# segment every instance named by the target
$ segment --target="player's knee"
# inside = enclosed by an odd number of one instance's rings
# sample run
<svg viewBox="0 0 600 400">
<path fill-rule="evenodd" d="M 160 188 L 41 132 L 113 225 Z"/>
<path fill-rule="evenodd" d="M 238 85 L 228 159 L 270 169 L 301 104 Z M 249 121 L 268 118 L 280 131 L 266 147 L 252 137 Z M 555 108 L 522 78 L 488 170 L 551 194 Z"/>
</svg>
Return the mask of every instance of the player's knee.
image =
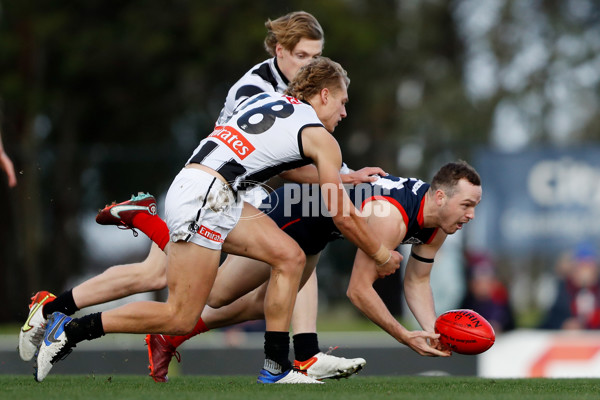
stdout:
<svg viewBox="0 0 600 400">
<path fill-rule="evenodd" d="M 207 300 L 207 305 L 212 308 L 217 309 L 218 309 L 227 305 L 231 303 L 233 301 L 229 297 L 224 295 L 220 293 L 215 293 L 213 292 L 215 291 L 211 292 Z"/>
<path fill-rule="evenodd" d="M 185 335 L 192 332 L 197 322 L 197 318 L 195 317 L 193 313 L 182 313 L 180 312 L 175 314 L 171 317 L 170 326 L 172 326 L 171 330 L 173 335 Z"/>
<path fill-rule="evenodd" d="M 153 267 L 144 272 L 144 276 L 140 278 L 145 280 L 147 285 L 150 289 L 148 290 L 161 290 L 167 286 L 167 282 L 166 269 L 159 267 Z"/>
<path fill-rule="evenodd" d="M 287 273 L 297 274 L 302 272 L 305 266 L 306 262 L 306 258 L 305 254 L 299 246 L 294 246 L 293 248 L 287 249 L 279 254 L 279 262 L 273 265 L 274 269 L 278 269 L 282 272 Z"/>
</svg>

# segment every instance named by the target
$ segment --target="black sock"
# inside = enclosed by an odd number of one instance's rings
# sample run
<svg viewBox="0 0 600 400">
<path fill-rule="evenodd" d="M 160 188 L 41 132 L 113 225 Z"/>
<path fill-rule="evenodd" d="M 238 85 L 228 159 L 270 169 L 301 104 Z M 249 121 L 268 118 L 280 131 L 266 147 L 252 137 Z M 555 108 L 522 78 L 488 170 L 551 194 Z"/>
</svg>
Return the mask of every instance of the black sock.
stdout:
<svg viewBox="0 0 600 400">
<path fill-rule="evenodd" d="M 80 309 L 75 305 L 72 293 L 72 289 L 67 291 L 56 297 L 56 299 L 48 303 L 43 307 L 42 312 L 43 316 L 47 319 L 48 315 L 50 315 L 54 312 L 60 312 L 70 316 Z"/>
<path fill-rule="evenodd" d="M 265 361 L 265 369 L 266 369 L 273 373 L 280 373 L 285 371 L 291 369 L 291 363 L 289 360 L 289 332 L 281 332 L 265 331 L 265 339 L 264 348 L 266 360 Z M 279 365 L 274 365 L 267 361 L 271 361 Z"/>
<path fill-rule="evenodd" d="M 70 343 L 75 344 L 85 340 L 92 340 L 100 337 L 105 334 L 102 324 L 101 313 L 95 313 L 74 319 L 65 325 L 65 333 Z"/>
<path fill-rule="evenodd" d="M 293 336 L 293 343 L 295 355 L 295 359 L 298 361 L 305 361 L 309 359 L 315 355 L 320 352 L 318 344 L 318 340 L 317 333 L 301 333 Z"/>
</svg>

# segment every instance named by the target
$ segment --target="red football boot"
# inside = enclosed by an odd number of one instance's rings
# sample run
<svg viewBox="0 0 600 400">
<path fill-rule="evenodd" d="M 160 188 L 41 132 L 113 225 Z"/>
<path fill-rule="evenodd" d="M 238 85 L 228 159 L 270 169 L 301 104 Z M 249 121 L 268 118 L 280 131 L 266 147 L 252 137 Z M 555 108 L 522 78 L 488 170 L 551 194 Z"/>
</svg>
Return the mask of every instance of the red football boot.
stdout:
<svg viewBox="0 0 600 400">
<path fill-rule="evenodd" d="M 148 348 L 149 366 L 150 373 L 149 374 L 155 382 L 168 382 L 168 367 L 174 355 L 179 363 L 181 358 L 179 353 L 176 351 L 175 347 L 164 339 L 163 335 L 157 334 L 148 334 L 145 339 Z"/>
</svg>

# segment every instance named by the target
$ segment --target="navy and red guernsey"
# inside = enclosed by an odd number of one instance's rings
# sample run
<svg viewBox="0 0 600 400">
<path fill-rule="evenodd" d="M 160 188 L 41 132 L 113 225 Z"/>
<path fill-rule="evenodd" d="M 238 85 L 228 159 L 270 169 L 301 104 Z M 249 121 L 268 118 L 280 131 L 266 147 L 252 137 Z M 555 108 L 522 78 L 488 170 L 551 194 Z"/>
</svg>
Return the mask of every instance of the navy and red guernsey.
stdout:
<svg viewBox="0 0 600 400">
<path fill-rule="evenodd" d="M 340 232 L 335 225 L 321 198 L 321 190 L 317 184 L 287 184 L 273 192 L 264 200 L 259 209 L 268 214 L 278 225 L 282 229 L 296 241 L 307 255 L 317 254 L 324 249 L 328 242 L 342 237 Z M 375 200 L 386 200 L 399 210 L 407 228 L 406 234 L 400 243 L 405 244 L 420 244 L 429 243 L 435 236 L 436 228 L 423 228 L 423 208 L 425 195 L 430 185 L 420 180 L 412 178 L 404 178 L 389 175 L 378 178 L 374 183 L 364 183 L 347 188 L 349 197 L 358 209 L 362 209 L 366 203 Z"/>
</svg>

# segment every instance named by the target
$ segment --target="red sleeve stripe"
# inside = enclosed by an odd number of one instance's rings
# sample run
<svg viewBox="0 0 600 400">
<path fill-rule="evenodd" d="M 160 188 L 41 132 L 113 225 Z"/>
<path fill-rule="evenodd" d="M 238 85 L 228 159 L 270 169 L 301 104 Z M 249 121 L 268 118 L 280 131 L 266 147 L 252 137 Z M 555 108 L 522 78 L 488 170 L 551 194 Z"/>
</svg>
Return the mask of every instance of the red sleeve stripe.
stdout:
<svg viewBox="0 0 600 400">
<path fill-rule="evenodd" d="M 287 223 L 281 227 L 281 230 L 284 230 L 291 225 L 300 221 L 301 219 L 302 218 L 298 218 L 298 219 L 291 221 Z"/>
</svg>

